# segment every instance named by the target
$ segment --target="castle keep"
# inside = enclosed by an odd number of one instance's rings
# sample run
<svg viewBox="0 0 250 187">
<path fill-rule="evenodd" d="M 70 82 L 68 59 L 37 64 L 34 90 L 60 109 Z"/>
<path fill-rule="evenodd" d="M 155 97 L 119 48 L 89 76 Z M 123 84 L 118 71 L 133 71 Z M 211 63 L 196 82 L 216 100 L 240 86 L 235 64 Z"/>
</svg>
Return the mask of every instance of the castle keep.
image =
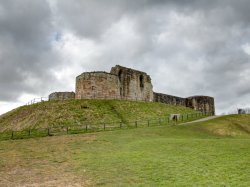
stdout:
<svg viewBox="0 0 250 187">
<path fill-rule="evenodd" d="M 81 99 L 91 98 L 106 99 L 121 99 L 142 101 L 153 102 L 159 102 L 168 104 L 185 106 L 201 112 L 215 114 L 214 98 L 207 96 L 194 96 L 186 98 L 183 98 L 160 93 L 153 92 L 153 88 L 150 76 L 143 72 L 124 67 L 117 65 L 111 69 L 110 73 L 105 72 L 101 71 L 95 72 L 85 72 L 80 75 L 76 77 L 76 85 L 75 92 L 56 92 L 49 95 L 49 100 Z"/>
</svg>

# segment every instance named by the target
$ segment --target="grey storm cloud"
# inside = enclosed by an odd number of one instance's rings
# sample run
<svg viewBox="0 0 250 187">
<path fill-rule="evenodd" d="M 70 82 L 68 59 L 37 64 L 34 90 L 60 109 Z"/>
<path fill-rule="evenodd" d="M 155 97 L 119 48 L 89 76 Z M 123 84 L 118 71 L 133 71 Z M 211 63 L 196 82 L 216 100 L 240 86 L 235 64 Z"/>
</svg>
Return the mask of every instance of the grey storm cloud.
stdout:
<svg viewBox="0 0 250 187">
<path fill-rule="evenodd" d="M 116 63 L 145 71 L 152 76 L 155 91 L 186 97 L 197 94 L 214 96 L 216 100 L 216 108 L 220 111 L 225 111 L 233 105 L 246 104 L 250 99 L 249 73 L 250 67 L 249 52 L 245 51 L 243 46 L 250 45 L 250 8 L 248 0 L 216 0 L 212 1 L 202 0 L 104 0 L 100 1 L 94 0 L 89 1 L 85 0 L 74 1 L 66 0 L 49 0 L 45 1 L 23 0 L 0 0 L 0 61 L 1 65 L 0 72 L 0 101 L 13 101 L 23 93 L 44 94 L 56 88 L 64 89 L 69 87 L 63 85 L 57 78 L 53 70 L 62 68 L 69 64 L 77 63 L 72 59 L 67 59 L 58 51 L 53 50 L 53 44 L 55 40 L 60 42 L 66 33 L 70 33 L 80 40 L 87 40 L 93 42 L 98 50 L 98 54 L 82 59 L 78 63 L 83 70 L 107 70 Z"/>
<path fill-rule="evenodd" d="M 0 0 L 0 61 L 1 65 L 0 72 L 0 86 L 1 90 L 0 97 L 0 101 L 14 101 L 23 93 L 35 93 L 41 91 L 35 87 L 44 86 L 43 82 L 47 83 L 52 76 L 48 72 L 50 67 L 56 65 L 52 63 L 54 57 L 52 53 L 50 55 L 51 49 L 50 43 L 52 30 L 51 17 L 51 11 L 49 5 L 43 1 L 24 0 L 20 1 L 16 1 L 12 0 L 8 1 Z"/>
</svg>

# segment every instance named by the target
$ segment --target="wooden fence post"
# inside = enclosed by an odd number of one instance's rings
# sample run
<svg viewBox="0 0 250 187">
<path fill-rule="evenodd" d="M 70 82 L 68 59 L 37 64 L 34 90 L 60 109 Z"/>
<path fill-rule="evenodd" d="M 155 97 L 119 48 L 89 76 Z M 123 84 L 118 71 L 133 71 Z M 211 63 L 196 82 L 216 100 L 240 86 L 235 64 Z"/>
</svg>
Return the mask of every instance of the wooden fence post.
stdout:
<svg viewBox="0 0 250 187">
<path fill-rule="evenodd" d="M 14 137 L 14 131 L 12 131 L 11 135 L 11 139 L 15 138 Z"/>
<path fill-rule="evenodd" d="M 31 129 L 29 129 L 28 134 L 30 137 L 31 135 Z"/>
</svg>

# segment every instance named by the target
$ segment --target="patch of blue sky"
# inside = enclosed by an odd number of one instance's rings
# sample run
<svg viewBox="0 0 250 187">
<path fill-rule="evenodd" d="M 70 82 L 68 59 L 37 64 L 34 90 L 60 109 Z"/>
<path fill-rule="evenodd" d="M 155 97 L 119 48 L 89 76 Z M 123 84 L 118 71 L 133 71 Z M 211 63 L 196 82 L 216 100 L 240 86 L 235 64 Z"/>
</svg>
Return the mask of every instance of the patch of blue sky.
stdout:
<svg viewBox="0 0 250 187">
<path fill-rule="evenodd" d="M 59 42 L 60 41 L 62 37 L 62 33 L 60 32 L 54 32 L 52 35 L 52 39 L 57 42 Z"/>
</svg>

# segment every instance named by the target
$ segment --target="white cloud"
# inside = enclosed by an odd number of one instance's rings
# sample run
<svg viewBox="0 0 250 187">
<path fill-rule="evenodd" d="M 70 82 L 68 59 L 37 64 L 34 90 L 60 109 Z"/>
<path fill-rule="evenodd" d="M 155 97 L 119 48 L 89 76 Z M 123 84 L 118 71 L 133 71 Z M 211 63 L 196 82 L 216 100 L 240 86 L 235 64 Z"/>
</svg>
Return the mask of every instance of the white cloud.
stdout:
<svg viewBox="0 0 250 187">
<path fill-rule="evenodd" d="M 23 105 L 23 103 L 17 102 L 0 102 L 0 115 L 5 113 L 18 107 Z"/>
<path fill-rule="evenodd" d="M 250 44 L 248 43 L 244 44 L 242 46 L 243 51 L 247 54 L 250 55 Z"/>
</svg>

